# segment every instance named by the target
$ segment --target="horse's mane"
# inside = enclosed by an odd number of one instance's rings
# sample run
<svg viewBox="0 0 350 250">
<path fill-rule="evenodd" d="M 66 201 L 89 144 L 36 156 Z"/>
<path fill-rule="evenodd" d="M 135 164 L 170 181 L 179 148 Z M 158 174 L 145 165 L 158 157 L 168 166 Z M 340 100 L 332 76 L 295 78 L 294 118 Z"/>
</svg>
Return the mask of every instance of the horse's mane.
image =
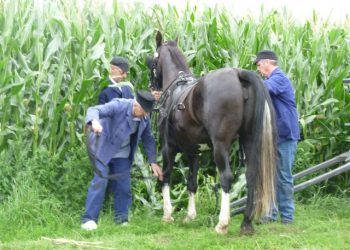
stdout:
<svg viewBox="0 0 350 250">
<path fill-rule="evenodd" d="M 177 46 L 177 42 L 173 41 L 168 41 L 167 44 L 168 45 L 167 47 L 173 60 L 177 67 L 184 69 L 186 69 L 188 72 L 185 73 L 189 73 L 189 68 L 185 57 L 178 47 Z"/>
</svg>

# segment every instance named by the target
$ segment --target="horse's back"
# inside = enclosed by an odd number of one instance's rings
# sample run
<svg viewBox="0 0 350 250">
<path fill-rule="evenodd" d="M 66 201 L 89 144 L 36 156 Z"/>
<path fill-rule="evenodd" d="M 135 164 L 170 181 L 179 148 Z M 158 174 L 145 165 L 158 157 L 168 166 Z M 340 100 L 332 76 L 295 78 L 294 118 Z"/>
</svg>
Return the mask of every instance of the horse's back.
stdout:
<svg viewBox="0 0 350 250">
<path fill-rule="evenodd" d="M 206 124 L 207 130 L 211 137 L 227 138 L 231 138 L 235 136 L 241 125 L 243 120 L 244 104 L 244 90 L 239 78 L 239 70 L 232 68 L 222 68 L 208 73 L 208 74 L 199 80 L 198 88 L 199 88 L 202 102 L 201 106 L 203 123 Z"/>
</svg>

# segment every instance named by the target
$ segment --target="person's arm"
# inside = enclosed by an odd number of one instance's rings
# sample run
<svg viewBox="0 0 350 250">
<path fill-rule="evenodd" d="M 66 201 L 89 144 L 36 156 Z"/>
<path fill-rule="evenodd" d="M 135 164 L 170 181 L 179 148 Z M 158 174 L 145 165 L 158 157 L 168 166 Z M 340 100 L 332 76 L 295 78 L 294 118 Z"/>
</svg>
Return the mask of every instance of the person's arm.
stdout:
<svg viewBox="0 0 350 250">
<path fill-rule="evenodd" d="M 161 99 L 162 91 L 151 90 L 151 93 L 154 97 L 156 101 L 159 101 L 160 97 Z"/>
<path fill-rule="evenodd" d="M 101 118 L 110 117 L 114 115 L 122 114 L 123 110 L 129 108 L 130 108 L 130 104 L 132 107 L 132 102 L 123 102 L 117 99 L 114 100 L 103 105 L 99 105 L 91 107 L 88 108 L 85 120 L 86 125 L 91 123 L 91 124 L 93 128 L 94 132 L 97 131 L 97 132 L 101 130 L 102 132 L 102 128 L 99 121 Z M 94 129 L 95 126 L 95 131 Z"/>
<path fill-rule="evenodd" d="M 157 164 L 156 159 L 156 146 L 154 138 L 151 132 L 150 123 L 149 119 L 147 119 L 146 123 L 147 123 L 146 127 L 143 132 L 141 136 L 143 144 L 147 157 L 148 161 L 150 164 L 154 175 L 158 177 L 162 182 L 163 178 L 163 175 L 161 167 Z"/>
<path fill-rule="evenodd" d="M 274 95 L 278 95 L 284 92 L 288 86 L 288 80 L 283 77 L 276 75 L 264 81 L 265 85 L 268 89 L 270 94 Z"/>
<path fill-rule="evenodd" d="M 153 173 L 154 176 L 157 176 L 160 181 L 163 181 L 163 175 L 161 167 L 156 163 L 152 163 L 151 166 Z"/>
</svg>

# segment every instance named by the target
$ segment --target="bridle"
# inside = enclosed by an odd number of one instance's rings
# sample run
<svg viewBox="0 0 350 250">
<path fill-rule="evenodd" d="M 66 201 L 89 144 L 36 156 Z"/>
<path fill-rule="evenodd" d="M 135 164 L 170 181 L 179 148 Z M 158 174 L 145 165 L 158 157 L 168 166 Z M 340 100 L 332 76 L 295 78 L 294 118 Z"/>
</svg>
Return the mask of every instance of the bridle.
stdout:
<svg viewBox="0 0 350 250">
<path fill-rule="evenodd" d="M 195 80 L 195 79 L 192 74 L 186 74 L 182 71 L 179 71 L 176 78 L 168 85 L 166 89 L 163 90 L 162 75 L 162 74 L 157 71 L 158 67 L 158 63 L 160 54 L 159 55 L 158 49 L 163 46 L 167 47 L 168 43 L 169 42 L 164 42 L 162 46 L 158 47 L 157 51 L 154 53 L 154 57 L 152 61 L 151 70 L 151 75 L 150 88 L 156 90 L 162 90 L 164 94 L 166 92 L 170 89 L 174 89 L 174 87 L 175 83 L 179 85 L 181 85 L 177 83 L 184 82 L 190 82 L 190 83 Z"/>
<path fill-rule="evenodd" d="M 154 53 L 154 57 L 152 61 L 150 77 L 150 88 L 154 90 L 161 90 L 162 88 L 161 83 L 160 85 L 161 78 L 161 74 L 158 75 L 157 68 L 158 66 L 159 54 L 157 51 Z"/>
</svg>

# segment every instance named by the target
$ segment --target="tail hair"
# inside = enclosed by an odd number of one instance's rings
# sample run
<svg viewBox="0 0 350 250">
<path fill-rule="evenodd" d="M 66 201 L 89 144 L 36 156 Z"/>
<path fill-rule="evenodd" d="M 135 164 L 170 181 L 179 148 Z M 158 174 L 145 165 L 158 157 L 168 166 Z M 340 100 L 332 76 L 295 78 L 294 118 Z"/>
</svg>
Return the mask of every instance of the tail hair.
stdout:
<svg viewBox="0 0 350 250">
<path fill-rule="evenodd" d="M 271 211 L 276 199 L 275 185 L 276 175 L 277 153 L 277 145 L 276 141 L 277 135 L 276 130 L 274 109 L 271 100 L 270 96 L 262 80 L 255 72 L 243 70 L 240 73 L 240 79 L 242 80 L 245 87 L 251 87 L 254 89 L 255 97 L 255 112 L 252 131 L 253 135 L 253 145 L 251 154 L 253 159 L 248 161 L 247 171 L 249 178 L 250 188 L 253 188 L 253 197 L 254 207 L 250 216 L 254 216 L 261 217 L 266 215 Z"/>
</svg>

